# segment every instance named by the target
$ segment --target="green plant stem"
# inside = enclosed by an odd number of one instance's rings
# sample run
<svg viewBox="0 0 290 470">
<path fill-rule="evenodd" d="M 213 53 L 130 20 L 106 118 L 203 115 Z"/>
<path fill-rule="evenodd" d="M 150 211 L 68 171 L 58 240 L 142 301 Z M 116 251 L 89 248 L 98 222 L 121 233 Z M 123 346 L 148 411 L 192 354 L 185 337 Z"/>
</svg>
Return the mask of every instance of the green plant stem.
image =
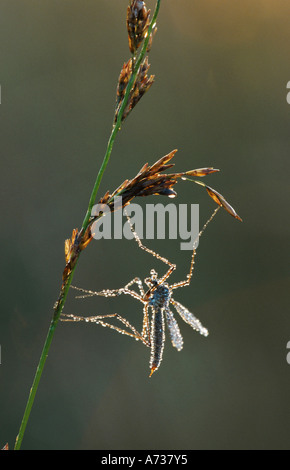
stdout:
<svg viewBox="0 0 290 470">
<path fill-rule="evenodd" d="M 37 390 L 47 357 L 57 324 L 64 305 L 66 299 L 76 266 L 76 263 L 67 279 L 64 287 L 62 288 L 58 303 L 53 316 L 44 345 L 38 365 L 30 392 L 26 407 L 17 438 L 15 443 L 14 450 L 20 450 L 25 431 L 34 401 Z"/>
<path fill-rule="evenodd" d="M 37 391 L 44 367 L 55 331 L 57 325 L 64 306 L 77 264 L 77 258 L 74 266 L 61 289 L 59 296 L 43 348 L 29 395 L 24 414 L 16 440 L 14 450 L 20 450 L 25 431 Z M 120 129 L 123 114 L 128 102 L 130 92 L 136 79 L 139 68 L 145 56 L 151 32 L 157 18 L 161 2 L 161 0 L 157 0 L 155 11 L 148 30 L 147 36 L 144 41 L 141 51 L 137 60 L 131 77 L 128 83 L 123 101 L 118 114 L 116 122 L 113 126 L 111 134 L 108 143 L 106 152 L 92 191 L 87 211 L 81 229 L 85 230 L 89 224 L 91 213 L 102 178 L 110 158 L 116 136 Z"/>
</svg>

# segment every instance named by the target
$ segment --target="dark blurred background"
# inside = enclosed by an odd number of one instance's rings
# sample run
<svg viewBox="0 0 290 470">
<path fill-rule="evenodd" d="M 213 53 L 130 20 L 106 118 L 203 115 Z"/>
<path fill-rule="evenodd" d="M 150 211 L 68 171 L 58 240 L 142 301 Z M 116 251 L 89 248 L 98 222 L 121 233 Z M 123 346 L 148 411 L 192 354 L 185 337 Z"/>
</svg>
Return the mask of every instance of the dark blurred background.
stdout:
<svg viewBox="0 0 290 470">
<path fill-rule="evenodd" d="M 290 110 L 286 86 L 290 78 L 289 45 L 289 3 L 281 0 L 195 0 L 163 0 L 156 34 L 150 55 L 151 71 L 157 77 L 154 85 L 127 120 L 118 137 L 98 195 L 114 189 L 126 178 L 132 178 L 145 162 L 152 163 L 175 148 L 180 149 L 174 158 L 177 172 L 210 165 L 222 170 L 205 181 L 226 196 L 243 219 L 243 224 L 221 211 L 200 241 L 192 286 L 175 292 L 175 298 L 192 310 L 209 330 L 209 338 L 201 337 L 179 318 L 185 346 L 178 354 L 167 337 L 163 362 L 158 372 L 149 379 L 149 351 L 141 344 L 110 330 L 87 324 L 58 324 L 21 448 L 29 449 L 289 449 L 290 429 L 290 365 L 286 362 L 287 344 L 290 339 L 289 300 L 289 188 Z M 64 240 L 70 236 L 73 228 L 81 226 L 94 181 L 106 148 L 114 111 L 116 83 L 122 64 L 130 58 L 125 24 L 127 0 L 52 1 L 2 0 L 0 17 L 1 85 L 1 288 L 0 445 L 13 447 L 60 287 L 64 261 Z M 146 277 L 152 267 L 165 273 L 164 265 L 140 250 L 133 240 L 104 240 L 92 243 L 80 258 L 73 284 L 93 290 L 121 287 L 135 276 Z M 64 311 L 82 315 L 119 312 L 141 329 L 142 306 L 132 298 L 76 300 L 72 290 Z M 183 280 L 188 271 L 190 251 L 180 251 L 179 240 L 150 240 L 146 244 L 179 265 L 171 280 Z M 200 203 L 200 224 L 214 210 L 214 203 L 199 186 L 179 182 L 177 203 Z M 143 203 L 172 202 L 163 197 L 152 197 Z M 153 9 L 156 2 L 148 0 L 147 5 Z"/>
</svg>

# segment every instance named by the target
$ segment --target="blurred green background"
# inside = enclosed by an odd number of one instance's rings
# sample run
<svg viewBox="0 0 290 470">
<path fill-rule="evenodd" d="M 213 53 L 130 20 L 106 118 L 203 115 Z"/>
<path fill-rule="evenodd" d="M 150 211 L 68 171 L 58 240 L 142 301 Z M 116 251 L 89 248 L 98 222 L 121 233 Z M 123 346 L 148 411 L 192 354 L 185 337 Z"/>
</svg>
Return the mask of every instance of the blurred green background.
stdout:
<svg viewBox="0 0 290 470">
<path fill-rule="evenodd" d="M 211 333 L 205 340 L 179 319 L 185 343 L 183 351 L 177 354 L 167 337 L 163 362 L 158 372 L 149 379 L 149 351 L 143 345 L 108 329 L 86 324 L 58 324 L 24 439 L 22 449 L 288 449 L 290 440 L 290 367 L 286 360 L 290 331 L 289 308 L 289 192 L 290 106 L 286 100 L 290 69 L 289 54 L 290 34 L 289 25 L 290 3 L 280 0 L 177 0 L 164 0 L 161 7 L 150 62 L 157 81 L 125 123 L 116 143 L 98 195 L 115 189 L 125 178 L 132 178 L 145 162 L 152 163 L 177 147 L 176 171 L 209 166 L 222 169 L 220 173 L 206 177 L 206 182 L 223 194 L 233 205 L 245 222 L 239 223 L 222 210 L 200 241 L 192 286 L 175 292 L 175 298 L 193 311 Z M 1 286 L 0 447 L 7 442 L 13 447 L 59 290 L 64 262 L 64 241 L 82 222 L 94 181 L 105 151 L 114 112 L 116 83 L 122 65 L 129 57 L 125 23 L 127 0 L 61 1 L 1 0 L 0 33 L 1 69 L 1 128 Z M 73 284 L 90 289 L 119 288 L 135 276 L 146 277 L 152 267 L 165 273 L 164 266 L 127 239 L 93 242 L 80 258 Z M 76 300 L 72 290 L 64 311 L 84 315 L 118 312 L 138 327 L 142 321 L 142 306 L 132 298 Z M 189 268 L 190 252 L 180 250 L 178 240 L 146 242 L 179 266 L 171 281 L 183 280 Z M 178 183 L 176 203 L 199 203 L 201 224 L 213 210 L 214 204 L 203 190 L 190 183 Z M 173 201 L 152 196 L 141 204 Z M 148 0 L 147 5 L 153 9 L 156 2 Z"/>
</svg>

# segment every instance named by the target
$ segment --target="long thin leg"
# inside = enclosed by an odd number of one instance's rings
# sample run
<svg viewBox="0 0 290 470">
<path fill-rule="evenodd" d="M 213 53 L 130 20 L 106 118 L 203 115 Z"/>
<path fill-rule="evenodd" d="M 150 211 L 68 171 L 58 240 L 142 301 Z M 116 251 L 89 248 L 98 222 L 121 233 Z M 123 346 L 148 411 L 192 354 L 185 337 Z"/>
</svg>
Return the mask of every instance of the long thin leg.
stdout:
<svg viewBox="0 0 290 470">
<path fill-rule="evenodd" d="M 119 291 L 121 290 L 119 289 L 111 290 L 93 291 L 82 288 L 75 286 L 71 285 L 70 287 L 73 289 L 83 293 L 85 295 L 79 295 L 75 297 L 78 298 L 84 298 L 96 296 L 105 296 L 107 297 L 112 296 L 117 296 L 121 294 Z"/>
<path fill-rule="evenodd" d="M 189 273 L 186 280 L 176 283 L 171 286 L 170 287 L 171 290 L 181 287 L 187 286 L 190 284 L 194 268 L 196 250 L 194 247 L 193 250 L 190 267 Z M 209 224 L 213 219 L 217 213 L 220 208 L 220 206 L 218 206 L 204 225 L 198 236 L 194 242 L 193 246 L 195 246 L 195 244 L 199 237 L 202 235 Z"/>
<path fill-rule="evenodd" d="M 99 324 L 104 327 L 108 327 L 115 330 L 120 333 L 127 335 L 143 342 L 146 346 L 150 346 L 148 342 L 143 336 L 143 334 L 141 334 L 124 318 L 120 314 L 115 313 L 115 314 L 100 315 L 96 316 L 86 317 L 78 316 L 71 314 L 62 314 L 60 320 L 65 321 L 79 322 L 81 321 L 94 323 Z M 102 321 L 108 318 L 115 318 L 122 323 L 132 331 L 132 333 L 118 327 L 109 323 Z"/>
<path fill-rule="evenodd" d="M 129 283 L 125 286 L 125 290 L 126 289 L 132 285 L 132 284 L 136 283 L 139 289 L 141 296 L 143 297 L 145 294 L 142 282 L 140 278 L 137 277 L 135 278 Z"/>
<path fill-rule="evenodd" d="M 143 309 L 143 321 L 142 336 L 144 339 L 148 338 L 148 342 L 150 346 L 151 343 L 150 332 L 149 320 L 148 307 L 148 303 L 145 303 Z"/>
<path fill-rule="evenodd" d="M 163 257 L 154 251 L 143 245 L 138 235 L 134 229 L 131 222 L 130 218 L 127 213 L 125 208 L 124 212 L 126 216 L 132 232 L 137 243 L 140 248 L 150 254 L 154 256 L 154 257 L 168 265 L 169 267 L 168 271 L 165 274 L 160 280 L 158 285 L 162 284 L 171 274 L 176 268 L 176 265 L 170 262 L 167 258 Z"/>
<path fill-rule="evenodd" d="M 70 287 L 85 294 L 77 296 L 77 298 L 85 298 L 95 296 L 114 297 L 123 294 L 131 295 L 131 296 L 144 303 L 143 299 L 144 293 L 142 282 L 139 278 L 135 278 L 130 281 L 127 285 L 122 288 L 116 289 L 111 290 L 107 289 L 100 291 L 99 292 L 95 291 L 88 290 L 74 286 Z M 141 296 L 133 290 L 130 290 L 129 287 L 134 284 L 135 282 L 139 288 Z"/>
</svg>

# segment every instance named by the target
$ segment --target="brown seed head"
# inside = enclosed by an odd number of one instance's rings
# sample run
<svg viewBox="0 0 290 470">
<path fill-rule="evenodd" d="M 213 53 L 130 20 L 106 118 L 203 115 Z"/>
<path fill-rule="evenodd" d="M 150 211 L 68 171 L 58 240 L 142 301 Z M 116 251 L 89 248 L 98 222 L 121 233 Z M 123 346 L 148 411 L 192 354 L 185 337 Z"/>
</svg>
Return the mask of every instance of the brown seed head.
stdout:
<svg viewBox="0 0 290 470">
<path fill-rule="evenodd" d="M 73 230 L 71 238 L 65 241 L 65 253 L 66 265 L 63 276 L 64 283 L 73 268 L 81 251 L 89 244 L 92 239 L 91 227 L 93 223 L 102 216 L 102 205 L 109 207 L 110 211 L 113 212 L 129 204 L 136 197 L 144 197 L 152 195 L 161 195 L 169 197 L 175 197 L 177 193 L 172 189 L 179 179 L 188 179 L 204 187 L 209 195 L 218 205 L 223 207 L 227 212 L 238 220 L 242 220 L 230 204 L 225 199 L 222 195 L 212 188 L 199 181 L 191 180 L 187 176 L 193 176 L 202 177 L 215 172 L 220 171 L 211 167 L 202 168 L 179 173 L 162 173 L 175 165 L 171 161 L 177 151 L 176 149 L 161 158 L 151 166 L 147 163 L 143 166 L 134 178 L 130 180 L 126 179 L 112 194 L 108 190 L 103 197 L 98 201 L 99 209 L 98 215 L 91 215 L 90 222 L 85 232 L 83 228 L 79 233 L 77 229 Z M 147 71 L 146 65 L 140 73 L 140 78 Z M 115 204 L 116 199 L 122 197 L 122 207 L 118 200 L 118 204 Z"/>
<path fill-rule="evenodd" d="M 117 109 L 119 105 L 123 99 L 125 94 L 126 88 L 131 76 L 132 72 L 132 59 L 130 59 L 126 64 L 125 62 L 120 73 L 118 83 L 117 90 L 116 107 Z"/>
<path fill-rule="evenodd" d="M 132 89 L 129 97 L 128 104 L 125 109 L 122 118 L 123 122 L 143 96 L 147 92 L 154 82 L 154 76 L 152 75 L 148 77 L 148 73 L 150 66 L 148 62 L 148 57 L 146 57 L 140 67 L 137 75 L 135 83 Z M 118 112 L 117 108 L 115 116 L 115 123 L 116 121 Z"/>
<path fill-rule="evenodd" d="M 135 54 L 140 45 L 145 37 L 150 23 L 149 20 L 150 10 L 147 10 L 146 6 L 144 1 L 138 0 L 132 0 L 130 4 L 127 9 L 127 28 L 128 34 L 129 48 L 132 54 Z"/>
</svg>

